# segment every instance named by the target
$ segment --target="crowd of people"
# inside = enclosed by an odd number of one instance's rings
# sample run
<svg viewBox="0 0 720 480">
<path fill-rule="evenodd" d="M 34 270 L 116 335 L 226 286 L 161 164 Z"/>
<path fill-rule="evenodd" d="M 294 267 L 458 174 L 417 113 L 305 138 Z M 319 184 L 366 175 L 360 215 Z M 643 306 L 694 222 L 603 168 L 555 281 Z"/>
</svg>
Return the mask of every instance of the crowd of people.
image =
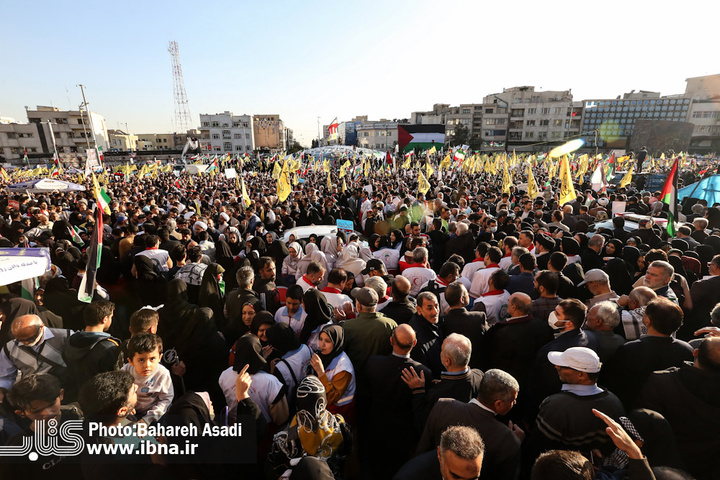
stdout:
<svg viewBox="0 0 720 480">
<path fill-rule="evenodd" d="M 110 455 L 103 464 L 51 454 L 0 462 L 9 478 L 166 478 L 373 478 L 516 479 L 597 478 L 720 479 L 720 346 L 720 205 L 697 200 L 671 238 L 666 231 L 667 205 L 634 183 L 610 192 L 594 192 L 582 178 L 574 201 L 559 205 L 560 182 L 537 164 L 534 176 L 543 190 L 531 199 L 519 168 L 513 186 L 503 191 L 502 175 L 453 169 L 431 176 L 427 193 L 419 193 L 417 172 L 396 167 L 340 177 L 338 171 L 305 170 L 287 199 L 279 199 L 272 165 L 250 161 L 241 168 L 245 198 L 237 181 L 220 175 L 157 174 L 128 179 L 127 175 L 104 178 L 110 213 L 100 217 L 89 179 L 87 191 L 0 195 L 0 247 L 49 248 L 52 268 L 38 279 L 30 299 L 22 282 L 6 285 L 0 299 L 0 443 L 20 446 L 40 422 L 86 419 L 107 425 L 242 425 L 253 434 L 253 446 L 202 439 L 199 452 L 179 462 L 162 455 Z M 103 238 L 92 303 L 77 300 L 97 230 Z M 619 204 L 642 218 L 634 230 L 612 208 Z M 352 221 L 353 232 L 331 227 L 339 220 Z M 121 439 L 106 436 L 93 440 L 115 444 Z M 160 438 L 160 444 L 182 439 Z"/>
</svg>

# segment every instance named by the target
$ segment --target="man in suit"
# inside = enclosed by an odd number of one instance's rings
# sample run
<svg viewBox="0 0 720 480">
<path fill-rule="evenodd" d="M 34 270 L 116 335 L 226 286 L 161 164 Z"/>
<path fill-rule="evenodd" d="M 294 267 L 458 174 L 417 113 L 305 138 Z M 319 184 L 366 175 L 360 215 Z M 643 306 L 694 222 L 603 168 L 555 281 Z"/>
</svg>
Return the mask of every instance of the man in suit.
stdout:
<svg viewBox="0 0 720 480">
<path fill-rule="evenodd" d="M 709 264 L 708 269 L 710 276 L 698 281 L 694 282 L 690 290 L 693 306 L 689 331 L 693 331 L 696 329 L 710 324 L 710 313 L 720 299 L 717 294 L 720 290 L 720 255 L 715 255 Z"/>
<path fill-rule="evenodd" d="M 392 347 L 392 355 L 374 355 L 369 358 L 365 370 L 365 376 L 370 394 L 370 403 L 367 432 L 369 436 L 361 445 L 371 448 L 376 461 L 368 462 L 368 472 L 375 478 L 390 478 L 410 457 L 415 449 L 415 444 L 420 433 L 413 420 L 412 401 L 411 391 L 401 379 L 402 371 L 407 368 L 412 369 L 426 380 L 425 388 L 430 386 L 432 375 L 427 367 L 410 358 L 410 352 L 417 341 L 415 332 L 408 324 L 401 324 L 395 329 L 390 337 L 390 343 Z"/>
<path fill-rule="evenodd" d="M 448 427 L 456 425 L 464 425 L 474 427 L 486 442 L 486 449 L 480 479 L 505 479 L 510 480 L 514 478 L 521 443 L 525 436 L 524 432 L 511 422 L 509 426 L 497 420 L 498 415 L 506 415 L 515 404 L 519 388 L 517 381 L 509 374 L 501 370 L 494 369 L 486 372 L 481 382 L 478 396 L 467 403 L 447 398 L 439 400 L 431 412 L 418 445 L 417 455 L 431 450 L 439 445 L 442 432 Z"/>
<path fill-rule="evenodd" d="M 479 368 L 480 364 L 480 354 L 482 347 L 483 336 L 489 328 L 485 312 L 470 312 L 465 308 L 469 303 L 469 293 L 463 284 L 458 282 L 453 282 L 446 287 L 445 294 L 445 299 L 449 305 L 449 309 L 446 314 L 441 317 L 440 323 L 442 323 L 446 334 L 458 333 L 467 337 L 470 341 L 472 345 L 472 353 L 469 366 L 472 368 Z"/>
</svg>

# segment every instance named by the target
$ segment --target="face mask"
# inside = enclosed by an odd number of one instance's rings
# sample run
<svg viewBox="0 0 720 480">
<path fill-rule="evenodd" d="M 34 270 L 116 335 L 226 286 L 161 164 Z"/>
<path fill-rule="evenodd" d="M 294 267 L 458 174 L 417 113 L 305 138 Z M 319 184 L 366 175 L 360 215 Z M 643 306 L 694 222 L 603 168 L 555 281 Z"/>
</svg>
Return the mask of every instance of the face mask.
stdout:
<svg viewBox="0 0 720 480">
<path fill-rule="evenodd" d="M 549 314 L 548 319 L 548 325 L 556 332 L 560 330 L 564 324 L 565 321 L 563 320 L 558 319 L 555 312 L 554 311 Z M 562 324 L 560 327 L 556 326 L 557 322 L 562 322 Z"/>
<path fill-rule="evenodd" d="M 491 227 L 490 229 L 492 233 L 495 233 L 497 231 L 497 227 Z"/>
</svg>

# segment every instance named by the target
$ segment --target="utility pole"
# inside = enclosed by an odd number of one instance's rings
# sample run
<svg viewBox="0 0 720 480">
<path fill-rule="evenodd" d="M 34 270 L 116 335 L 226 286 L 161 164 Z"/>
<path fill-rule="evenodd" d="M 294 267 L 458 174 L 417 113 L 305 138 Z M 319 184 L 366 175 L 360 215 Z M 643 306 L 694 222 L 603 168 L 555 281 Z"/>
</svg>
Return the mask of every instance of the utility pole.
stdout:
<svg viewBox="0 0 720 480">
<path fill-rule="evenodd" d="M 56 143 L 52 126 L 52 121 L 48 119 L 48 125 L 53 146 L 53 160 L 55 161 L 56 157 L 58 162 L 59 162 L 59 155 L 57 154 L 57 150 Z"/>
<path fill-rule="evenodd" d="M 318 142 L 317 146 L 320 147 L 320 138 L 321 140 L 320 133 L 320 118 L 318 115 L 317 119 L 318 135 Z"/>
<path fill-rule="evenodd" d="M 82 105 L 85 109 L 86 114 L 88 118 L 90 130 L 93 141 L 94 147 L 97 148 L 97 142 L 93 125 L 92 118 L 89 111 L 84 90 L 84 84 L 77 84 L 81 89 L 82 94 L 83 98 L 83 103 Z M 90 148 L 88 139 L 88 149 Z M 87 140 L 87 133 L 86 138 Z"/>
</svg>

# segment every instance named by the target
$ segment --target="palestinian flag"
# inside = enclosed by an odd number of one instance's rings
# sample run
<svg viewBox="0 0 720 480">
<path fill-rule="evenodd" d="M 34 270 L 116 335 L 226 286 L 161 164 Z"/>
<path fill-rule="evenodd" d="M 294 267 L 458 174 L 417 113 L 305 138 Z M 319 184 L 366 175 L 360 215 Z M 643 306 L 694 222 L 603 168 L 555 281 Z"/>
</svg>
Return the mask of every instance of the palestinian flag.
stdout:
<svg viewBox="0 0 720 480">
<path fill-rule="evenodd" d="M 76 226 L 70 225 L 69 230 L 69 232 L 71 236 L 73 242 L 78 245 L 83 245 L 84 243 L 82 239 L 79 235 L 79 232 Z"/>
<path fill-rule="evenodd" d="M 678 159 L 676 158 L 662 190 L 660 196 L 661 201 L 669 206 L 667 227 L 667 232 L 670 237 L 675 237 L 676 233 L 675 225 L 675 221 L 677 218 L 677 197 Z"/>
<path fill-rule="evenodd" d="M 613 177 L 615 172 L 616 164 L 615 153 L 613 152 L 607 162 L 606 179 L 607 182 L 610 182 Z"/>
<path fill-rule="evenodd" d="M 414 149 L 420 151 L 443 147 L 445 142 L 445 126 L 442 124 L 423 124 L 421 125 L 398 125 L 398 142 L 400 150 L 404 152 Z"/>
<path fill-rule="evenodd" d="M 90 246 L 86 251 L 88 257 L 88 261 L 86 267 L 85 272 L 78 290 L 78 300 L 85 303 L 91 303 L 93 298 L 94 293 L 97 286 L 97 272 L 100 266 L 102 250 L 103 223 L 102 208 L 95 208 L 95 226 L 91 241 Z"/>
</svg>

